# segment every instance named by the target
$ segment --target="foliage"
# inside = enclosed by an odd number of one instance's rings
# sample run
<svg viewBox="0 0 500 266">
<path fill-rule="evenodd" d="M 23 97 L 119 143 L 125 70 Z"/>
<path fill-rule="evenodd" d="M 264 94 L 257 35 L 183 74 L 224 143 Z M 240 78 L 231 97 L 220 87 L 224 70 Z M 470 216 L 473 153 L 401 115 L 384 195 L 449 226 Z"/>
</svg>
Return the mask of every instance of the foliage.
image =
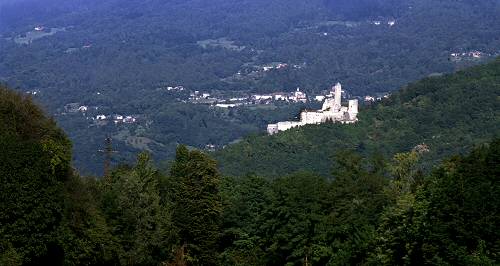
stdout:
<svg viewBox="0 0 500 266">
<path fill-rule="evenodd" d="M 411 150 L 417 145 L 426 144 L 430 150 L 421 163 L 427 170 L 442 158 L 472 149 L 475 145 L 483 143 L 500 134 L 500 102 L 497 95 L 500 90 L 500 58 L 492 63 L 441 77 L 428 78 L 412 84 L 393 94 L 387 99 L 370 107 L 361 109 L 358 122 L 353 125 L 330 124 L 312 125 L 291 129 L 273 136 L 252 136 L 215 154 L 224 173 L 232 175 L 244 175 L 250 172 L 273 177 L 301 170 L 307 170 L 326 175 L 330 172 L 329 159 L 340 150 L 345 149 L 356 150 L 364 156 L 379 151 L 386 157 Z"/>
<path fill-rule="evenodd" d="M 388 196 L 383 193 L 387 183 L 387 177 L 384 175 L 385 169 L 381 171 L 375 171 L 374 162 L 365 160 L 360 155 L 348 150 L 339 152 L 335 157 L 336 158 L 333 170 L 333 174 L 334 178 L 330 194 L 332 205 L 329 216 L 329 224 L 327 237 L 327 242 L 331 243 L 332 255 L 327 265 L 356 265 L 365 261 L 375 236 L 375 228 L 378 223 L 379 217 L 384 208 L 388 203 Z"/>
<path fill-rule="evenodd" d="M 221 201 L 219 193 L 219 186 L 220 178 L 214 161 L 204 154 L 198 151 L 189 151 L 184 145 L 177 148 L 176 158 L 171 167 L 171 176 L 173 184 L 174 194 L 174 203 L 172 217 L 174 226 L 177 228 L 181 245 L 185 245 L 187 249 L 187 260 L 190 265 L 215 265 L 221 215 Z"/>
<path fill-rule="evenodd" d="M 183 1 L 95 0 L 30 0 L 16 1 L 2 0 L 0 8 L 0 81 L 20 90 L 38 90 L 36 98 L 55 116 L 74 144 L 75 167 L 87 174 L 101 174 L 98 152 L 107 134 L 116 136 L 124 129 L 131 130 L 131 136 L 144 137 L 154 141 L 149 147 L 156 159 L 173 159 L 178 142 L 200 149 L 211 143 L 221 147 L 251 133 L 263 132 L 266 123 L 290 119 L 296 112 L 286 111 L 278 116 L 244 110 L 227 116 L 208 108 L 179 103 L 177 95 L 157 91 L 159 84 L 182 85 L 190 90 L 260 92 L 290 91 L 300 87 L 313 95 L 340 81 L 350 94 L 361 96 L 396 90 L 404 85 L 432 74 L 449 73 L 467 66 L 489 61 L 500 52 L 499 30 L 500 18 L 498 0 L 444 0 L 354 0 L 241 0 Z M 141 114 L 145 118 L 140 131 L 132 127 L 94 127 L 85 117 L 63 114 L 65 105 L 73 102 L 99 107 L 99 111 L 120 114 Z M 16 44 L 14 39 L 30 32 L 37 26 L 66 29 L 48 37 L 38 39 L 29 44 Z M 116 163 L 132 163 L 139 150 L 126 140 L 117 138 L 115 142 L 118 151 Z M 229 49 L 224 46 L 202 48 L 197 42 L 225 38 L 244 50 Z M 483 51 L 483 57 L 455 61 L 450 58 L 450 53 L 463 53 L 476 50 Z M 287 63 L 289 67 L 264 72 L 261 67 L 274 62 Z M 328 164 L 323 163 L 321 173 L 328 173 Z M 386 23 L 394 19 L 397 23 L 391 27 Z M 249 120 L 246 112 L 257 117 Z"/>
<path fill-rule="evenodd" d="M 56 232 L 63 220 L 64 214 L 64 191 L 65 183 L 71 175 L 71 144 L 62 131 L 56 126 L 54 121 L 45 117 L 42 111 L 28 98 L 8 90 L 0 86 L 0 146 L 3 150 L 0 154 L 0 225 L 0 252 L 2 258 L 12 263 L 22 261 L 23 264 L 43 261 L 51 256 L 57 257 L 61 248 L 56 239 Z"/>
<path fill-rule="evenodd" d="M 366 157 L 360 148 L 339 150 L 334 156 L 329 178 L 302 171 L 272 179 L 254 175 L 239 177 L 220 177 L 214 160 L 207 155 L 180 145 L 177 149 L 176 159 L 170 164 L 170 175 L 163 174 L 155 168 L 148 153 L 140 153 L 134 165 L 117 167 L 107 176 L 100 179 L 80 177 L 70 170 L 70 143 L 59 129 L 27 98 L 1 87 L 0 92 L 0 143 L 3 150 L 0 157 L 0 264 L 5 265 L 348 265 L 497 265 L 500 261 L 500 138 L 476 147 L 467 155 L 456 155 L 436 164 L 432 172 L 425 174 L 420 163 L 433 155 L 418 149 L 394 154 L 392 160 L 387 160 L 378 151 Z"/>
<path fill-rule="evenodd" d="M 496 139 L 488 146 L 479 147 L 466 156 L 456 156 L 444 162 L 440 167 L 436 169 L 415 194 L 408 192 L 399 196 L 396 205 L 389 207 L 384 213 L 379 229 L 379 234 L 377 248 L 374 256 L 379 263 L 390 265 L 416 265 L 429 264 L 452 265 L 492 265 L 498 263 L 499 255 L 498 228 L 500 224 L 500 212 L 498 208 L 499 190 L 499 168 L 500 140 Z"/>
<path fill-rule="evenodd" d="M 146 153 L 140 153 L 136 165 L 131 169 L 118 169 L 102 182 L 101 207 L 105 216 L 115 243 L 119 248 L 118 253 L 120 264 L 127 265 L 149 265 L 168 260 L 175 240 L 170 208 L 161 204 L 160 191 L 158 184 L 159 174 L 151 165 L 150 156 Z"/>
</svg>

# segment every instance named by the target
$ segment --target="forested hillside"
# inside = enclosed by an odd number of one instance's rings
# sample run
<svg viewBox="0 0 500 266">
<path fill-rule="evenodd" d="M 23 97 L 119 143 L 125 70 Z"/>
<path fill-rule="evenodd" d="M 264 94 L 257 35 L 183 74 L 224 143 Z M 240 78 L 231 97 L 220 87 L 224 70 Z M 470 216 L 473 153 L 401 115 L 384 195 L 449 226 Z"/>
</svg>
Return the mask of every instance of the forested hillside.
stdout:
<svg viewBox="0 0 500 266">
<path fill-rule="evenodd" d="M 499 52 L 500 6 L 497 0 L 466 1 L 444 0 L 379 0 L 375 1 L 317 0 L 229 0 L 202 1 L 152 0 L 101 0 L 16 0 L 2 3 L 0 7 L 0 81 L 15 89 L 36 94 L 35 98 L 60 124 L 74 143 L 76 168 L 87 173 L 102 173 L 102 156 L 98 153 L 106 136 L 112 136 L 117 152 L 113 164 L 133 161 L 134 154 L 146 146 L 156 158 L 173 158 L 176 144 L 183 143 L 202 150 L 207 144 L 221 147 L 252 133 L 262 132 L 269 117 L 294 114 L 286 109 L 254 112 L 237 107 L 230 115 L 198 106 L 179 104 L 178 96 L 157 91 L 165 86 L 184 86 L 188 91 L 264 93 L 295 90 L 298 86 L 312 96 L 340 81 L 351 95 L 363 96 L 395 90 L 408 83 L 433 74 L 446 73 L 492 60 Z M 139 126 L 95 126 L 90 117 L 68 115 L 64 107 L 71 102 L 99 109 L 90 115 L 134 114 L 142 118 Z M 264 71 L 265 67 L 285 63 L 283 68 Z"/>
<path fill-rule="evenodd" d="M 306 126 L 301 128 L 289 130 L 274 136 L 252 136 L 215 154 L 221 165 L 223 173 L 231 175 L 243 175 L 247 173 L 254 173 L 266 176 L 276 176 L 301 170 L 308 170 L 325 175 L 330 173 L 331 166 L 329 160 L 341 149 L 351 149 L 368 156 L 380 153 L 386 156 L 418 147 L 430 150 L 423 164 L 435 163 L 441 158 L 452 154 L 461 153 L 500 134 L 500 58 L 492 63 L 445 76 L 429 78 L 408 85 L 382 102 L 360 110 L 359 122 L 353 125 L 327 124 Z"/>
<path fill-rule="evenodd" d="M 418 162 L 430 155 L 425 149 L 369 158 L 351 150 L 344 150 L 331 159 L 325 159 L 332 167 L 332 178 L 301 172 L 269 179 L 253 175 L 237 178 L 223 176 L 218 172 L 215 161 L 205 154 L 180 145 L 168 171 L 162 172 L 155 168 L 148 153 L 138 154 L 136 163 L 115 168 L 106 177 L 82 177 L 73 172 L 70 164 L 71 144 L 60 129 L 29 98 L 0 87 L 0 142 L 2 149 L 0 164 L 0 265 L 256 265 L 497 265 L 500 261 L 500 138 L 474 148 L 468 155 L 456 155 L 435 166 L 431 174 L 426 174 Z M 405 102 L 412 93 L 401 93 L 398 101 Z"/>
<path fill-rule="evenodd" d="M 135 91 L 142 89 L 150 90 L 158 82 L 166 81 L 185 85 L 194 89 L 220 89 L 291 90 L 298 86 L 316 90 L 328 87 L 340 80 L 356 94 L 393 90 L 403 85 L 432 73 L 449 72 L 459 67 L 479 61 L 499 52 L 498 29 L 500 4 L 493 0 L 471 1 L 394 1 L 390 0 L 372 1 L 220 1 L 148 1 L 147 5 L 140 1 L 61 1 L 57 0 L 35 1 L 26 0 L 16 5 L 6 5 L 0 9 L 0 20 L 5 26 L 0 32 L 3 36 L 0 41 L 0 78 L 15 86 L 21 86 L 26 89 L 42 89 L 53 102 L 70 102 L 99 89 L 114 96 L 127 95 L 128 97 L 113 97 L 115 104 L 128 100 Z M 238 77 L 234 74 L 273 62 L 281 62 L 302 67 L 270 72 L 262 76 L 245 75 Z M 65 30 L 26 44 L 16 43 L 16 37 L 25 35 L 38 25 Z M 450 61 L 450 53 L 469 51 L 483 51 L 483 59 Z M 207 47 L 199 46 L 199 41 L 216 40 L 223 38 L 235 43 L 227 45 L 216 43 Z M 396 22 L 392 27 L 386 24 L 392 20 Z M 60 92 L 72 91 L 69 96 Z M 382 23 L 377 26 L 374 21 Z"/>
</svg>

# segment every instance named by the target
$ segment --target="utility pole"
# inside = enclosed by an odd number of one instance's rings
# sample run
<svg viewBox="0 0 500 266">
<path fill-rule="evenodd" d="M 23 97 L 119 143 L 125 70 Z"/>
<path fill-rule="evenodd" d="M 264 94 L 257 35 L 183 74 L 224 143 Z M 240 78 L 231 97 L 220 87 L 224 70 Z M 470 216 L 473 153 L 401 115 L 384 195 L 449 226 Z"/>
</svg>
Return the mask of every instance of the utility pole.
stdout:
<svg viewBox="0 0 500 266">
<path fill-rule="evenodd" d="M 105 139 L 105 145 L 104 150 L 99 150 L 99 151 L 104 153 L 104 176 L 107 177 L 111 168 L 111 166 L 112 154 L 116 152 L 116 151 L 113 150 L 112 145 L 112 138 L 109 136 L 108 135 Z"/>
</svg>

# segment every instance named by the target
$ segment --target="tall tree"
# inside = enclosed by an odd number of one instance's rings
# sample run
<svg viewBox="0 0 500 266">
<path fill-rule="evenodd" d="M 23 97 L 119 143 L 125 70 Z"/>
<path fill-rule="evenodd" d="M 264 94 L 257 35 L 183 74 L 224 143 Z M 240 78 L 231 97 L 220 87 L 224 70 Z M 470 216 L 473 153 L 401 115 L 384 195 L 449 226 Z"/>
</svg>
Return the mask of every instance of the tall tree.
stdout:
<svg viewBox="0 0 500 266">
<path fill-rule="evenodd" d="M 261 226 L 266 220 L 265 214 L 269 209 L 270 204 L 272 203 L 273 194 L 270 181 L 261 177 L 253 176 L 247 176 L 242 178 L 235 178 L 225 177 L 222 182 L 221 191 L 223 202 L 223 233 L 220 243 L 222 252 L 220 265 L 244 265 L 248 266 L 253 265 L 264 265 L 266 260 L 265 251 L 269 236 Z"/>
<path fill-rule="evenodd" d="M 173 181 L 175 194 L 174 197 L 173 222 L 178 231 L 181 243 L 180 244 L 186 248 L 186 260 L 192 265 L 215 265 L 217 257 L 217 241 L 219 237 L 219 233 L 222 207 L 219 192 L 219 185 L 220 179 L 215 161 L 199 151 L 189 151 L 186 147 L 181 145 L 177 149 L 176 154 L 176 158 L 171 168 L 171 177 Z"/>
<path fill-rule="evenodd" d="M 273 200 L 263 214 L 265 219 L 261 225 L 268 237 L 267 250 L 268 254 L 267 265 L 302 265 L 307 261 L 311 263 L 320 265 L 325 263 L 329 255 L 328 248 L 325 242 L 325 221 L 328 211 L 328 193 L 329 185 L 326 179 L 322 177 L 307 173 L 299 173 L 278 179 L 273 182 Z"/>
<path fill-rule="evenodd" d="M 333 172 L 334 179 L 332 185 L 330 196 L 331 203 L 329 217 L 328 238 L 328 243 L 330 243 L 332 255 L 328 265 L 356 265 L 364 262 L 368 256 L 371 244 L 375 237 L 376 226 L 384 207 L 388 202 L 388 198 L 383 192 L 387 179 L 383 176 L 384 166 L 382 158 L 372 159 L 371 162 L 367 162 L 358 154 L 349 150 L 345 150 L 338 153 L 335 157 Z"/>
<path fill-rule="evenodd" d="M 141 153 L 138 157 L 136 165 L 131 169 L 123 168 L 117 168 L 103 184 L 102 207 L 114 237 L 121 250 L 119 254 L 120 263 L 126 265 L 151 265 L 170 259 L 173 237 L 173 231 L 169 209 L 161 205 L 160 198 L 160 192 L 158 184 L 158 173 L 152 165 L 149 154 Z"/>
</svg>

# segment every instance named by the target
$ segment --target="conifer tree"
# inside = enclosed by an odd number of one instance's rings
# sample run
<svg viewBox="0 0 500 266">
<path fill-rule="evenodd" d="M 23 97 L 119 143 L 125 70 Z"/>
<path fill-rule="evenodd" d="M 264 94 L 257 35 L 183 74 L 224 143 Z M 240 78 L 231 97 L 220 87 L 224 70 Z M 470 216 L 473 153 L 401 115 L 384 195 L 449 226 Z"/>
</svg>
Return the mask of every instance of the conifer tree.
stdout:
<svg viewBox="0 0 500 266">
<path fill-rule="evenodd" d="M 221 201 L 219 193 L 219 185 L 220 179 L 215 161 L 211 159 L 206 155 L 198 151 L 189 151 L 184 145 L 177 148 L 176 158 L 171 169 L 171 176 L 174 186 L 174 199 L 173 222 L 178 231 L 181 243 L 180 244 L 186 248 L 186 259 L 190 265 L 215 265 L 217 256 L 217 241 L 219 237 L 219 230 L 221 219 Z"/>
<path fill-rule="evenodd" d="M 152 265 L 169 259 L 173 233 L 168 209 L 160 204 L 160 194 L 158 184 L 157 170 L 153 168 L 149 154 L 141 153 L 138 157 L 136 165 L 131 169 L 118 169 L 113 172 L 104 189 L 102 206 L 113 234 L 121 249 L 119 253 L 120 263 L 124 265 L 138 264 L 143 265 Z"/>
</svg>

